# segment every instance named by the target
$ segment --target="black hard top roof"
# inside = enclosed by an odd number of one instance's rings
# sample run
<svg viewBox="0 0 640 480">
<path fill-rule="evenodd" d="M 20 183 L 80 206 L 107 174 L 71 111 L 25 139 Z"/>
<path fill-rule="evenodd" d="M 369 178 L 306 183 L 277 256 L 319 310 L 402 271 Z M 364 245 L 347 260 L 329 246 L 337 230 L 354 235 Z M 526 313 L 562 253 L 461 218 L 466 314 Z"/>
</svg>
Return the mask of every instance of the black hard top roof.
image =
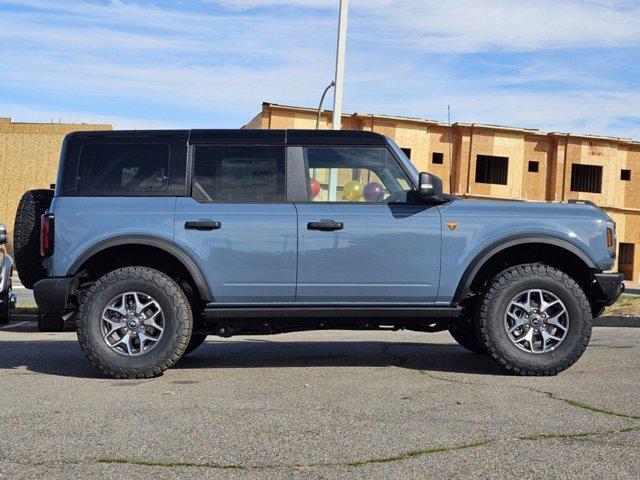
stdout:
<svg viewBox="0 0 640 480">
<path fill-rule="evenodd" d="M 132 138 L 177 137 L 188 138 L 190 143 L 224 144 L 233 143 L 286 144 L 294 145 L 299 144 L 350 144 L 385 145 L 387 140 L 384 136 L 375 132 L 352 130 L 258 130 L 236 129 L 195 129 L 191 130 L 129 130 L 81 131 L 75 132 L 69 135 L 77 138 L 100 137 L 104 138 L 123 137 Z"/>
</svg>

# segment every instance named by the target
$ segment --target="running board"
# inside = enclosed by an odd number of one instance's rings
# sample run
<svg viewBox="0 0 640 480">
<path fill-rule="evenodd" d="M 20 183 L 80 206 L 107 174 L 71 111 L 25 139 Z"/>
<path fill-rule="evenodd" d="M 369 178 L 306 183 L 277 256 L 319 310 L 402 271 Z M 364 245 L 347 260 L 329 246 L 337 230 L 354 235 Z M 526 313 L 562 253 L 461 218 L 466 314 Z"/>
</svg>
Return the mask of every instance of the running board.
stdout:
<svg viewBox="0 0 640 480">
<path fill-rule="evenodd" d="M 359 306 L 346 307 L 340 306 L 275 306 L 259 307 L 223 307 L 205 308 L 204 313 L 208 319 L 269 318 L 388 318 L 392 319 L 405 318 L 450 318 L 459 317 L 463 311 L 461 307 L 383 307 Z"/>
</svg>

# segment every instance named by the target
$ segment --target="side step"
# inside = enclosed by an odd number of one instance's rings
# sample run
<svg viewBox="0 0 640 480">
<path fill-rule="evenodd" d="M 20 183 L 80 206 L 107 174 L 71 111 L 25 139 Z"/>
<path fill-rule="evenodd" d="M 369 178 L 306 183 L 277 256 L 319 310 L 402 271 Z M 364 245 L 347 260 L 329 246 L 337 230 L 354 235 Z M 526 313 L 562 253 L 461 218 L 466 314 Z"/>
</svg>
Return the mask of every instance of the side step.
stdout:
<svg viewBox="0 0 640 480">
<path fill-rule="evenodd" d="M 406 318 L 454 318 L 461 316 L 462 308 L 456 307 L 384 306 L 351 306 L 347 307 L 343 306 L 254 306 L 250 307 L 242 306 L 222 306 L 220 307 L 209 307 L 204 310 L 205 316 L 209 319 L 238 319 L 261 318 L 385 318 L 393 319 Z"/>
</svg>

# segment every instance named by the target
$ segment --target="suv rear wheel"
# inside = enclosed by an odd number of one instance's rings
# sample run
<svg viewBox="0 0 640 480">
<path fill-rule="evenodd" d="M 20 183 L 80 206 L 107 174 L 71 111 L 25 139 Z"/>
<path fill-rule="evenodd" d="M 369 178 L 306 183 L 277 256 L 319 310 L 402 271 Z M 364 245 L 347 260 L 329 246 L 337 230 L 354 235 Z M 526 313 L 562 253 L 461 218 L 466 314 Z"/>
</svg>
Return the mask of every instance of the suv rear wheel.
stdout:
<svg viewBox="0 0 640 480">
<path fill-rule="evenodd" d="M 488 354 L 508 371 L 522 375 L 554 375 L 568 368 L 579 359 L 589 343 L 592 327 L 592 315 L 589 303 L 582 289 L 570 276 L 553 267 L 539 264 L 525 264 L 510 268 L 500 273 L 491 281 L 479 307 L 477 322 L 480 342 Z"/>
<path fill-rule="evenodd" d="M 184 292 L 171 278 L 156 270 L 143 267 L 126 267 L 108 273 L 95 283 L 84 298 L 80 307 L 77 323 L 79 343 L 91 363 L 104 374 L 116 378 L 148 378 L 160 375 L 183 355 L 191 337 L 193 321 L 191 308 Z"/>
</svg>

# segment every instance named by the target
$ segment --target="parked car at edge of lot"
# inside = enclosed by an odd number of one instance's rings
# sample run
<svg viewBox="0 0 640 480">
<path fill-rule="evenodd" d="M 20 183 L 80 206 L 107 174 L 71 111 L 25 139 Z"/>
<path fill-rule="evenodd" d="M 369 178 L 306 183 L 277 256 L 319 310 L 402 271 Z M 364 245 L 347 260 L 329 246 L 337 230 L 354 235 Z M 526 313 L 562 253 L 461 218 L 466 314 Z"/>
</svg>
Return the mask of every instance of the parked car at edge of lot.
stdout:
<svg viewBox="0 0 640 480">
<path fill-rule="evenodd" d="M 105 374 L 119 379 L 157 376 L 211 335 L 266 334 L 316 329 L 408 329 L 427 332 L 448 330 L 463 347 L 489 356 L 508 371 L 523 375 L 553 375 L 569 367 L 581 356 L 591 338 L 592 318 L 617 299 L 624 289 L 620 274 L 602 273 L 613 266 L 616 251 L 615 224 L 607 214 L 589 202 L 557 204 L 464 200 L 443 193 L 440 178 L 418 172 L 394 141 L 373 132 L 319 131 L 184 130 L 150 131 L 76 132 L 65 137 L 55 191 L 27 191 L 18 212 L 16 264 L 25 284 L 33 286 L 42 330 L 60 330 L 64 318 L 76 317 L 79 342 L 90 362 Z"/>
<path fill-rule="evenodd" d="M 4 224 L 0 224 L 0 324 L 5 324 L 9 323 L 11 310 L 15 307 L 16 297 L 12 290 L 12 283 L 13 261 L 4 248 L 7 240 L 7 232 Z"/>
</svg>

